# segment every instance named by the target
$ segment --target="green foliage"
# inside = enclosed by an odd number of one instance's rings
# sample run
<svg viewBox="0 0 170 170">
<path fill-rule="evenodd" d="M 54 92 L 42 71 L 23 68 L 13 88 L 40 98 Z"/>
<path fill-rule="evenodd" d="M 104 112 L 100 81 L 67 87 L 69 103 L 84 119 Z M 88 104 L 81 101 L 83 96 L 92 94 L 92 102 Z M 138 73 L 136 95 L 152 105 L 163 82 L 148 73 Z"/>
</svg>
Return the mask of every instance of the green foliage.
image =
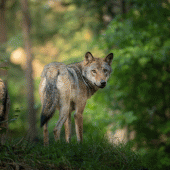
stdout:
<svg viewBox="0 0 170 170">
<path fill-rule="evenodd" d="M 98 36 L 98 35 L 102 29 L 105 29 L 108 23 L 109 22 L 104 19 L 106 17 L 108 17 L 110 21 L 115 15 L 115 11 L 114 13 L 113 8 L 116 3 L 115 1 L 99 0 L 92 0 L 94 1 L 89 0 L 85 0 L 81 1 L 77 0 L 72 0 L 73 3 L 77 6 L 80 11 L 83 11 L 82 14 L 83 19 L 86 18 L 88 19 L 88 22 L 85 23 L 94 33 L 97 38 Z"/>
<path fill-rule="evenodd" d="M 2 121 L 0 121 L 0 135 L 6 133 L 7 133 L 8 129 L 8 127 L 2 127 L 1 123 L 2 124 L 7 122 L 10 123 L 16 120 L 17 120 L 18 115 L 14 115 L 14 117 L 10 119 Z"/>
<path fill-rule="evenodd" d="M 105 92 L 110 95 L 106 103 L 104 97 L 102 102 L 108 107 L 118 113 L 114 118 L 114 119 L 118 126 L 128 126 L 129 132 L 135 129 L 136 135 L 134 140 L 137 144 L 137 148 L 151 148 L 160 147 L 163 143 L 165 146 L 165 150 L 169 147 L 169 135 L 170 131 L 169 126 L 169 114 L 170 106 L 169 108 L 170 98 L 170 75 L 168 71 L 170 60 L 170 23 L 168 17 L 170 12 L 168 3 L 166 7 L 164 7 L 159 0 L 153 2 L 140 0 L 142 1 L 134 1 L 134 8 L 127 14 L 125 19 L 123 21 L 121 16 L 117 16 L 108 26 L 105 32 L 100 37 L 100 42 L 99 47 L 107 52 L 107 53 L 111 51 L 114 53 L 113 72 L 108 88 Z M 169 158 L 167 151 L 161 151 L 156 154 L 159 158 L 156 165 L 159 167 L 169 167 L 169 164 L 166 163 Z M 96 96 L 96 101 L 99 102 L 97 94 Z"/>
<path fill-rule="evenodd" d="M 169 105 L 170 101 L 170 74 L 166 71 L 170 69 L 170 25 L 169 21 L 170 11 L 170 6 L 168 1 L 150 0 L 127 0 L 126 3 L 128 12 L 123 15 L 121 13 L 121 7 L 116 7 L 116 1 L 97 0 L 89 1 L 66 0 L 55 2 L 43 0 L 41 1 L 29 1 L 29 8 L 32 20 L 31 31 L 31 35 L 34 57 L 45 64 L 54 61 L 66 61 L 65 63 L 80 61 L 84 53 L 91 50 L 100 56 L 110 52 L 114 52 L 114 60 L 112 66 L 113 72 L 106 88 L 98 91 L 88 102 L 84 114 L 84 139 L 89 140 L 95 138 L 99 139 L 98 134 L 103 136 L 107 130 L 108 126 L 113 124 L 113 131 L 126 125 L 129 132 L 135 130 L 136 136 L 133 141 L 136 145 L 136 148 L 143 153 L 143 157 L 146 162 L 147 167 L 153 167 L 153 169 L 165 169 L 170 166 L 167 160 L 169 159 L 168 149 L 169 145 L 170 121 L 170 109 Z M 114 166 L 124 169 L 129 169 L 127 161 L 117 161 L 126 158 L 122 153 L 120 157 L 109 157 L 107 162 L 105 157 L 113 153 L 102 150 L 104 153 L 94 154 L 88 153 L 88 148 L 85 143 L 81 146 L 73 144 L 73 149 L 70 145 L 55 144 L 55 146 L 50 146 L 52 153 L 52 157 L 49 149 L 44 149 L 45 155 L 41 155 L 41 151 L 29 147 L 24 151 L 25 147 L 18 147 L 14 152 L 9 146 L 5 156 L 16 161 L 21 159 L 17 157 L 15 159 L 16 153 L 24 153 L 25 157 L 31 165 L 37 165 L 40 167 L 50 167 L 54 164 L 62 168 L 70 167 L 70 169 L 81 168 L 94 169 L 90 159 L 86 158 L 88 154 L 94 157 L 94 164 L 100 169 L 107 169 L 108 166 L 103 167 L 103 161 L 109 164 L 113 162 Z M 10 117 L 14 117 L 15 111 L 18 112 L 18 119 L 9 125 L 10 129 L 15 135 L 22 134 L 27 128 L 26 84 L 23 70 L 18 66 L 11 64 L 9 67 L 9 79 L 8 84 L 11 103 Z M 21 28 L 21 10 L 19 1 L 13 0 L 7 2 L 6 20 L 7 18 L 8 36 L 7 49 L 11 52 L 18 47 L 23 46 L 23 42 Z M 39 79 L 35 80 L 35 105 L 39 118 L 40 110 L 40 104 L 38 92 Z M 93 146 L 96 153 L 103 147 L 101 144 L 97 146 L 87 144 L 91 150 Z M 49 126 L 50 132 L 52 132 L 53 127 L 57 120 L 56 115 Z M 0 49 L 0 55 L 4 57 L 5 52 L 4 47 Z M 71 152 L 66 151 L 64 156 L 61 151 L 66 148 L 72 150 Z M 109 21 L 103 19 L 108 15 L 112 21 L 107 25 Z M 55 53 L 50 54 L 46 52 L 48 48 Z M 76 158 L 83 154 L 80 159 Z M 94 35 L 96 39 L 92 42 Z M 46 44 L 47 48 L 42 49 Z M 50 156 L 54 159 L 51 162 Z M 28 158 L 25 153 L 29 153 Z M 80 162 L 82 159 L 87 161 Z M 48 46 L 53 47 L 51 50 Z M 76 140 L 74 135 L 73 140 Z"/>
<path fill-rule="evenodd" d="M 14 133 L 11 134 L 18 136 L 19 136 L 24 133 L 27 127 L 27 122 L 28 116 L 29 115 L 25 114 L 27 109 L 26 94 L 26 84 L 24 74 L 20 67 L 16 65 L 12 64 L 9 65 L 10 68 L 8 74 L 10 75 L 8 81 L 8 91 L 11 103 L 10 106 L 9 119 L 17 118 L 17 120 L 10 123 L 9 126 L 10 130 Z"/>
<path fill-rule="evenodd" d="M 19 33 L 15 35 L 10 38 L 7 44 L 10 48 L 12 47 L 11 51 L 12 50 L 14 50 L 18 48 L 19 47 L 23 46 L 23 40 L 22 35 L 23 34 Z"/>
<path fill-rule="evenodd" d="M 4 67 L 0 66 L 0 70 L 1 69 L 4 70 L 8 70 L 10 68 L 8 67 Z M 1 66 L 1 63 L 5 63 L 5 60 L 3 59 L 0 60 L 0 64 Z"/>
</svg>

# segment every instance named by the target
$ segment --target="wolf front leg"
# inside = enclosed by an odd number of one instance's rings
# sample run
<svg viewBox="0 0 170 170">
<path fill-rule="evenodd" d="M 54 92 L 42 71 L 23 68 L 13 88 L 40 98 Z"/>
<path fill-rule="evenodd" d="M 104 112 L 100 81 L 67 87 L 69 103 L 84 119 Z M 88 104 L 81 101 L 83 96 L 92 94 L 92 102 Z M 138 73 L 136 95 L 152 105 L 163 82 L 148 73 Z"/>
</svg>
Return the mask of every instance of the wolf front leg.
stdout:
<svg viewBox="0 0 170 170">
<path fill-rule="evenodd" d="M 70 111 L 67 119 L 64 124 L 65 128 L 65 138 L 67 143 L 69 143 L 71 140 L 71 113 Z"/>
<path fill-rule="evenodd" d="M 83 112 L 85 107 L 85 103 L 80 105 L 82 106 L 81 107 L 77 107 L 76 112 L 74 115 L 75 123 L 75 127 L 76 131 L 77 139 L 78 142 L 82 142 L 83 140 Z"/>
</svg>

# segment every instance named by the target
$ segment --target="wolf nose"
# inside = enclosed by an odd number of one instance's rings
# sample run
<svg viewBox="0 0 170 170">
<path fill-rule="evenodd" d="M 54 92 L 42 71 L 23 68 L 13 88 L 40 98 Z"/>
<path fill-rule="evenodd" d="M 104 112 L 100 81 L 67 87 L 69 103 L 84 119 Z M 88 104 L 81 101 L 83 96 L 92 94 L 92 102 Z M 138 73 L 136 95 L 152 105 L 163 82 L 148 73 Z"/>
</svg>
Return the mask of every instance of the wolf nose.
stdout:
<svg viewBox="0 0 170 170">
<path fill-rule="evenodd" d="M 101 80 L 100 84 L 101 82 L 101 86 L 106 86 L 106 82 L 107 81 Z"/>
</svg>

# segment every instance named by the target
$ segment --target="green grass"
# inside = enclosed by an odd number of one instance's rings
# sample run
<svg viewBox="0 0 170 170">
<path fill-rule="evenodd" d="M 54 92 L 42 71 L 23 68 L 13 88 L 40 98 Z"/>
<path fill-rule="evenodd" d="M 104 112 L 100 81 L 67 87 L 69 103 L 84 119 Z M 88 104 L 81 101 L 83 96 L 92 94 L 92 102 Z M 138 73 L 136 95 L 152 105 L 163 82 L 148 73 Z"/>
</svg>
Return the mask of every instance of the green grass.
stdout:
<svg viewBox="0 0 170 170">
<path fill-rule="evenodd" d="M 117 170 L 142 170 L 143 164 L 139 156 L 138 156 L 133 152 L 126 146 L 114 146 L 110 144 L 104 139 L 97 138 L 95 139 L 90 139 L 87 141 L 85 141 L 81 144 L 79 144 L 75 141 L 73 141 L 69 144 L 64 141 L 54 142 L 54 139 L 51 139 L 49 147 L 44 147 L 41 139 L 38 143 L 30 143 L 25 140 L 19 141 L 13 141 L 9 142 L 5 145 L 0 147 L 1 152 L 0 153 L 0 169 L 6 169 L 10 167 L 14 168 L 27 169 L 34 169 L 47 170 L 56 169 L 56 170 L 60 169 L 66 170 L 64 169 L 72 170 L 76 169 L 87 170 L 85 169 L 92 170 L 108 170 L 112 169 Z"/>
</svg>

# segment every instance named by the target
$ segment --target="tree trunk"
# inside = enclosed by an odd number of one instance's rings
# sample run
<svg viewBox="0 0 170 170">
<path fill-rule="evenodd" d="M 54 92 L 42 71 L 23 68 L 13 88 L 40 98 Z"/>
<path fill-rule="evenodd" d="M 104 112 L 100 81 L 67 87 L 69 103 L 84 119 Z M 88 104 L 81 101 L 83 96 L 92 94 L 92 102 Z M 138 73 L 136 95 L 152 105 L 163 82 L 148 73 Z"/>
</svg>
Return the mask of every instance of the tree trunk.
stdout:
<svg viewBox="0 0 170 170">
<path fill-rule="evenodd" d="M 35 140 L 37 137 L 36 120 L 36 115 L 34 107 L 34 90 L 32 74 L 32 60 L 31 43 L 30 38 L 31 20 L 29 14 L 28 8 L 28 4 L 27 0 L 21 0 L 21 6 L 23 18 L 23 26 L 22 24 L 24 42 L 25 46 L 26 58 L 26 70 L 27 88 L 27 92 L 28 110 L 28 115 L 29 127 L 28 136 L 31 141 Z"/>
<path fill-rule="evenodd" d="M 122 13 L 122 14 L 126 14 L 126 2 L 125 1 L 127 0 L 121 0 Z"/>
<path fill-rule="evenodd" d="M 5 14 L 5 10 L 6 0 L 0 0 L 0 56 L 3 56 L 5 58 L 4 56 L 6 55 L 6 44 L 5 44 L 7 40 L 6 25 Z M 5 69 L 1 69 L 7 67 L 8 63 L 4 60 L 5 61 L 1 60 L 4 59 L 0 57 L 0 77 L 4 79 L 5 81 L 7 78 L 7 70 Z M 6 81 L 5 82 L 6 84 Z"/>
</svg>

